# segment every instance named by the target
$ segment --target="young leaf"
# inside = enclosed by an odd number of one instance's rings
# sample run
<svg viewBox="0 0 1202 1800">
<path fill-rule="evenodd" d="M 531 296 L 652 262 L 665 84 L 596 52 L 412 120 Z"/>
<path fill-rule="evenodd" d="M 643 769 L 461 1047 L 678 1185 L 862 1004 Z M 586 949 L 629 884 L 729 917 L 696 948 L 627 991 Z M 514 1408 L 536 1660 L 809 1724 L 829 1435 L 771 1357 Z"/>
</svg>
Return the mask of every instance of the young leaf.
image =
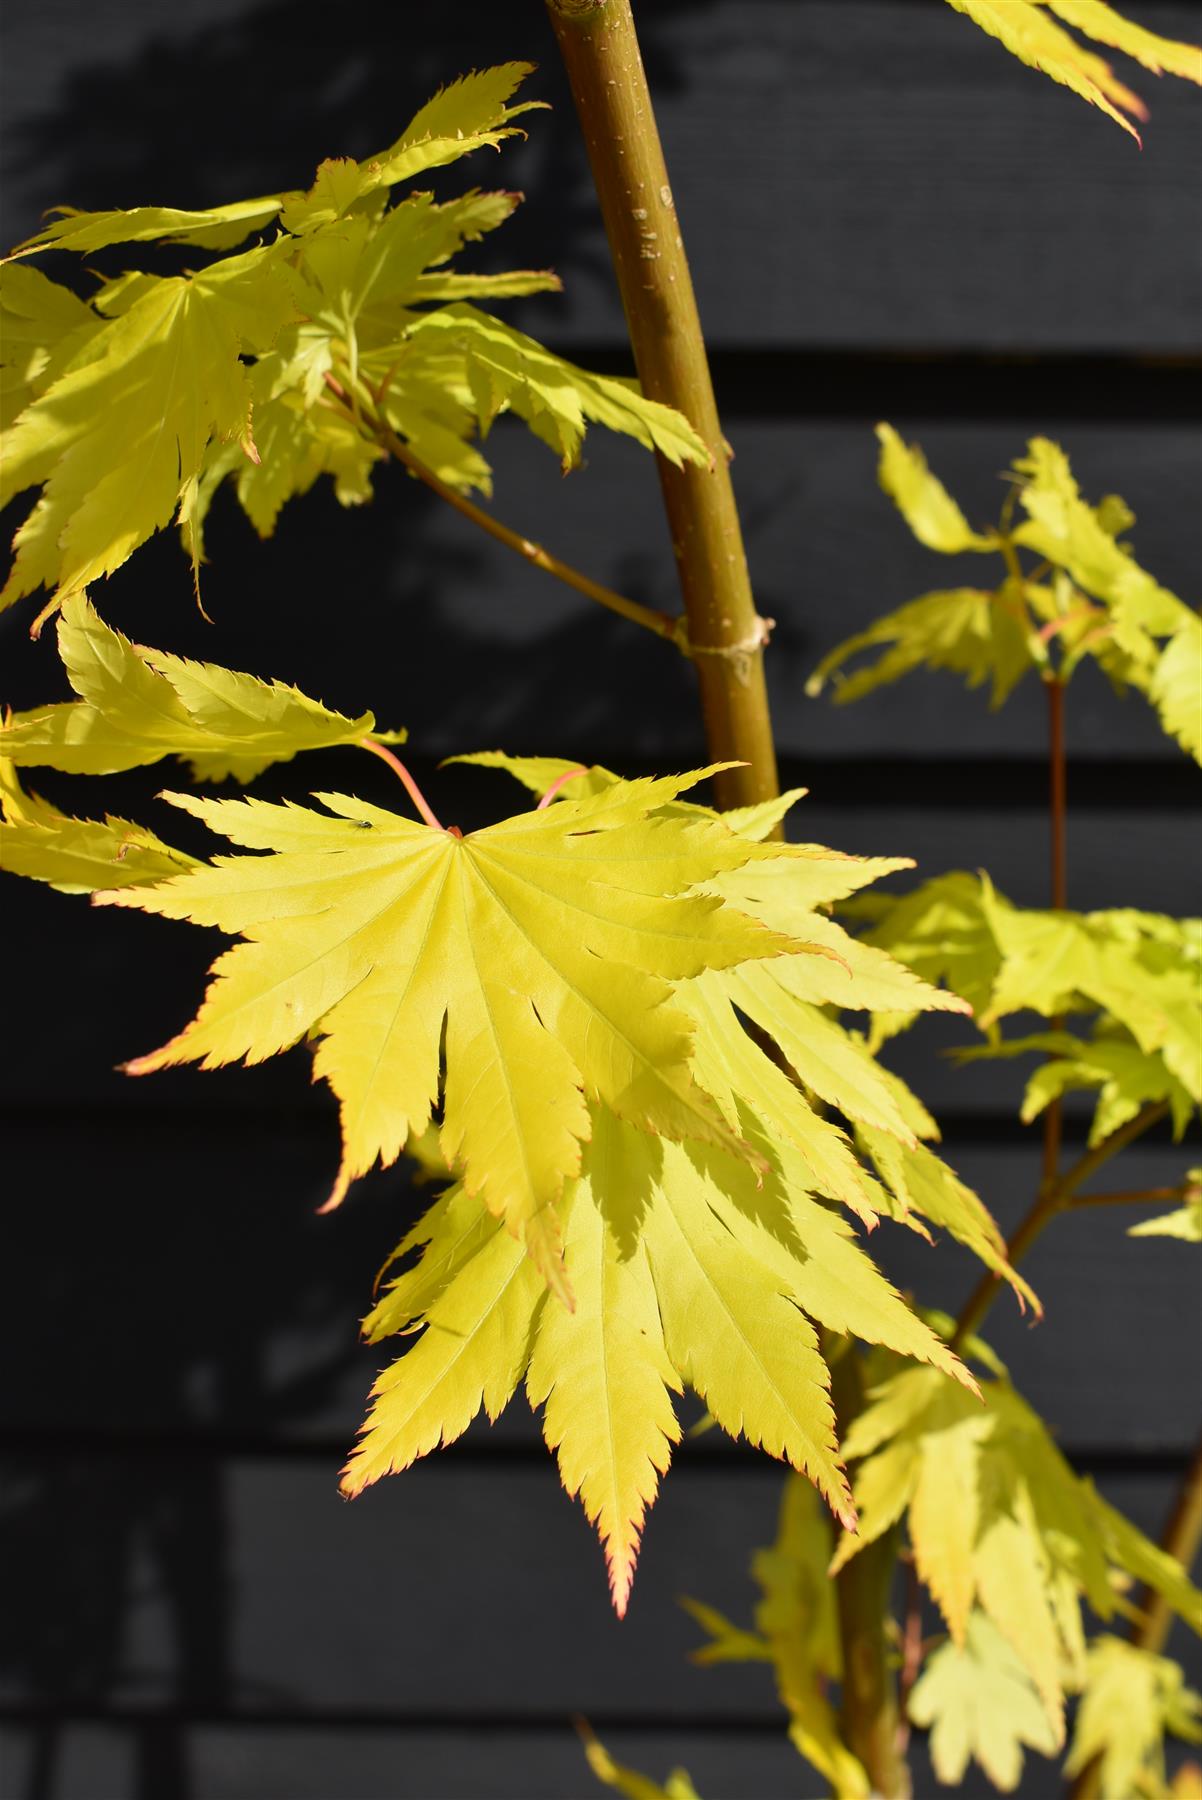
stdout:
<svg viewBox="0 0 1202 1800">
<path fill-rule="evenodd" d="M 926 884 L 898 901 L 859 899 L 845 910 L 872 921 L 865 938 L 906 964 L 930 984 L 941 980 L 972 1003 L 980 1025 L 988 1032 L 1005 1017 L 1029 1010 L 1050 1018 L 1089 1009 L 1100 1016 L 1093 1042 L 1085 1046 L 1078 1037 L 1043 1034 L 1008 1045 L 994 1041 L 973 1056 L 1005 1055 L 1034 1046 L 1070 1051 L 1071 1069 L 1034 1077 L 1027 1110 L 1032 1114 L 1061 1087 L 1085 1082 L 1100 1089 L 1104 1100 L 1094 1134 L 1099 1140 L 1131 1113 L 1131 1102 L 1140 1092 L 1170 1099 L 1180 1129 L 1191 1107 L 1202 1102 L 1202 995 L 1199 922 L 1123 910 L 1083 914 L 1015 908 L 983 878 L 960 872 Z"/>
<path fill-rule="evenodd" d="M 881 480 L 919 540 L 937 551 L 996 550 L 1003 559 L 1004 575 L 996 589 L 964 588 L 925 595 L 887 615 L 831 650 L 811 676 L 806 691 L 814 695 L 832 678 L 836 701 L 852 701 L 921 667 L 961 673 L 972 687 L 991 681 L 991 705 L 1000 706 L 1027 670 L 1053 671 L 1052 645 L 1059 645 L 1056 677 L 1065 682 L 1084 656 L 1094 656 L 1118 691 L 1134 686 L 1155 704 L 1165 729 L 1196 759 L 1202 759 L 1202 620 L 1142 569 L 1118 536 L 1135 521 L 1117 495 L 1091 506 L 1083 500 L 1062 448 L 1048 439 L 1034 438 L 1013 466 L 1017 497 L 1028 517 L 1013 528 L 1010 501 L 998 527 L 985 536 L 974 534 L 915 446 L 906 446 L 890 427 L 881 425 Z M 845 666 L 861 652 L 884 647 L 885 654 L 845 675 Z M 1018 550 L 1028 549 L 1043 559 L 1040 570 L 1024 573 Z"/>
<path fill-rule="evenodd" d="M 1168 1213 L 1144 1221 L 1130 1228 L 1127 1235 L 1135 1237 L 1168 1236 L 1194 1243 L 1202 1243 L 1202 1169 L 1193 1169 L 1188 1173 L 1185 1202 L 1182 1206 Z"/>
<path fill-rule="evenodd" d="M 1052 12 L 1093 40 L 1123 50 L 1155 73 L 1169 72 L 1202 84 L 1202 51 L 1191 45 L 1168 40 L 1126 20 L 1101 0 L 1045 0 L 1003 0 L 948 0 L 953 7 L 969 17 L 1021 61 L 1051 77 L 1106 113 L 1139 141 L 1138 134 L 1124 114 L 1143 120 L 1147 115 L 1143 102 L 1115 77 L 1108 64 L 1094 52 L 1088 50 L 1049 16 Z"/>
<path fill-rule="evenodd" d="M 922 667 L 964 675 L 970 688 L 991 682 L 991 708 L 1000 706 L 1033 663 L 1028 626 L 1012 595 L 1004 588 L 996 593 L 970 587 L 929 593 L 907 604 L 836 646 L 821 662 L 806 682 L 806 694 L 817 695 L 829 679 L 833 682 L 833 697 L 838 704 L 849 703 Z M 846 675 L 844 666 L 859 652 L 888 645 L 885 656 Z"/>
<path fill-rule="evenodd" d="M 1089 1647 L 1086 1687 L 1078 1711 L 1071 1752 L 1065 1764 L 1065 1773 L 1071 1777 L 1099 1758 L 1100 1800 L 1123 1800 L 1146 1791 L 1144 1784 L 1150 1777 L 1158 1792 L 1167 1792 L 1163 1741 L 1167 1732 L 1192 1742 L 1202 1742 L 1202 1697 L 1185 1687 L 1183 1672 L 1175 1662 L 1104 1634 Z"/>
<path fill-rule="evenodd" d="M 893 427 L 883 421 L 875 429 L 881 448 L 877 474 L 882 489 L 894 501 L 916 538 L 930 549 L 946 554 L 997 550 L 996 535 L 973 532 L 958 505 L 940 481 L 932 474 L 918 445 L 907 445 Z"/>
<path fill-rule="evenodd" d="M 193 858 L 170 847 L 146 828 L 110 815 L 102 821 L 73 819 L 36 795 L 22 790 L 9 759 L 0 755 L 0 870 L 45 882 L 63 892 L 81 893 L 154 883 L 196 866 Z"/>
<path fill-rule="evenodd" d="M 755 1552 L 751 1568 L 762 1595 L 755 1612 L 755 1632 L 743 1631 L 710 1606 L 686 1598 L 681 1604 L 709 1635 L 710 1641 L 691 1654 L 691 1660 L 704 1667 L 734 1661 L 770 1661 L 774 1666 L 779 1696 L 790 1716 L 789 1735 L 800 1754 L 818 1770 L 841 1800 L 868 1800 L 871 1785 L 862 1765 L 841 1740 L 836 1712 L 826 1692 L 829 1683 L 843 1678 L 842 1651 L 834 1587 L 827 1574 L 831 1548 L 830 1519 L 823 1513 L 814 1489 L 799 1476 L 789 1475 L 784 1486 L 776 1540 L 772 1546 Z"/>
<path fill-rule="evenodd" d="M 31 486 L 42 486 L 43 494 L 15 537 L 17 556 L 0 602 L 6 606 L 44 584 L 68 596 L 119 566 L 137 546 L 170 521 L 214 440 L 236 442 L 252 458 L 251 397 L 243 353 L 266 351 L 295 312 L 293 291 L 275 246 L 219 262 L 189 277 L 148 278 L 130 304 L 85 341 L 64 372 L 27 407 L 8 432 L 0 505 Z"/>
<path fill-rule="evenodd" d="M 1071 1091 L 1095 1091 L 1098 1099 L 1089 1135 L 1089 1147 L 1096 1147 L 1150 1103 L 1169 1101 L 1176 1138 L 1181 1138 L 1196 1106 L 1185 1086 L 1170 1072 L 1160 1054 L 1145 1051 L 1124 1035 L 1117 1035 L 1113 1026 L 1087 1041 L 1067 1032 L 1052 1032 L 1001 1041 L 958 1052 L 958 1061 L 997 1060 L 1042 1051 L 1049 1056 L 1029 1078 L 1019 1116 L 1029 1124 L 1054 1100 Z"/>
<path fill-rule="evenodd" d="M 902 1223 L 908 1223 L 911 1214 L 940 1230 L 945 1230 L 980 1259 L 991 1272 L 1008 1282 L 1021 1305 L 1029 1305 L 1036 1318 L 1042 1316 L 1042 1304 L 1023 1276 L 1009 1264 L 1005 1239 L 988 1209 L 943 1160 L 921 1142 L 908 1145 L 861 1122 L 856 1126 L 856 1139 L 889 1191 L 900 1204 Z"/>
<path fill-rule="evenodd" d="M 586 1757 L 592 1773 L 604 1784 L 616 1790 L 628 1800 L 700 1800 L 687 1772 L 679 1768 L 672 1771 L 663 1786 L 627 1767 L 616 1762 L 587 1726 L 579 1725 L 579 1729 L 584 1745 Z"/>
<path fill-rule="evenodd" d="M 972 1611 L 962 1645 L 949 1640 L 931 1655 L 909 1697 L 908 1712 L 912 1723 L 931 1731 L 930 1751 L 938 1781 L 953 1787 L 961 1784 L 971 1759 L 976 1759 L 996 1788 L 1007 1793 L 1017 1790 L 1022 1773 L 1024 1747 L 1052 1757 L 1060 1744 L 1057 1730 L 1020 1659 L 984 1612 Z"/>
<path fill-rule="evenodd" d="M 708 896 L 686 897 L 685 890 L 742 861 L 780 853 L 780 846 L 752 844 L 703 814 L 656 818 L 656 809 L 711 771 L 622 784 L 591 797 L 521 814 L 464 838 L 343 796 L 321 795 L 328 812 L 256 802 L 167 797 L 237 844 L 269 855 L 227 857 L 136 898 L 115 894 L 105 900 L 221 928 L 250 940 L 223 953 L 197 1019 L 168 1044 L 128 1065 L 134 1074 L 181 1062 L 259 1061 L 318 1031 L 315 1073 L 329 1081 L 341 1103 L 344 1151 L 331 1205 L 378 1159 L 388 1165 L 429 1120 L 439 1091 L 440 1044 L 446 1020 L 446 1079 L 442 1147 L 447 1161 L 535 1249 L 530 1227 L 579 1167 L 580 1142 L 589 1134 L 583 1087 L 645 1129 L 732 1145 L 736 1140 L 689 1075 L 690 1021 L 670 1004 L 671 984 L 710 967 L 789 951 L 790 942 Z M 540 1264 L 558 1266 L 552 1244 L 540 1238 Z"/>
<path fill-rule="evenodd" d="M 770 1549 L 756 1551 L 751 1568 L 763 1596 L 756 1609 L 756 1624 L 767 1643 L 776 1670 L 778 1693 L 790 1716 L 790 1736 L 800 1754 L 822 1774 L 837 1795 L 856 1800 L 869 1795 L 871 1785 L 861 1764 L 842 1742 L 834 1709 L 824 1690 L 827 1682 L 843 1678 L 842 1655 L 834 1588 L 827 1575 L 831 1544 L 829 1519 L 822 1514 L 814 1490 L 795 1475 L 786 1478 L 776 1542 Z"/>
<path fill-rule="evenodd" d="M 65 603 L 58 622 L 59 651 L 78 700 L 11 715 L 0 729 L 0 751 L 17 765 L 47 765 L 72 773 L 103 774 L 149 764 L 174 754 L 188 761 L 196 778 L 249 780 L 275 761 L 287 761 L 303 750 L 357 742 L 376 729 L 372 713 L 350 720 L 283 684 L 134 645 L 103 622 L 84 595 L 76 595 Z M 404 733 L 384 733 L 385 742 L 402 741 Z"/>
</svg>

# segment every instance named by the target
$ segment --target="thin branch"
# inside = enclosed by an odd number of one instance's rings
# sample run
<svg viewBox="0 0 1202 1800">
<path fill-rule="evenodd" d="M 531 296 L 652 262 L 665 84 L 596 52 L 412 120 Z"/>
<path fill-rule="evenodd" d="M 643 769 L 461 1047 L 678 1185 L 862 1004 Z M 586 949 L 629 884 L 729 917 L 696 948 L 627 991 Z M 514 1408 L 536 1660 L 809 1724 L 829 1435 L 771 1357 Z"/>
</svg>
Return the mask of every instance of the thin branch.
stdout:
<svg viewBox="0 0 1202 1800">
<path fill-rule="evenodd" d="M 483 531 L 524 558 L 528 562 L 620 616 L 687 650 L 683 617 L 675 618 L 639 603 L 597 582 L 523 535 L 511 529 L 440 478 L 383 422 L 377 424 L 376 435 L 392 456 L 442 499 Z"/>
<path fill-rule="evenodd" d="M 905 1572 L 905 1611 L 902 1635 L 898 1693 L 898 1753 L 904 1757 L 908 1749 L 911 1732 L 908 1710 L 909 1697 L 921 1671 L 924 1651 L 921 1589 L 912 1551 L 900 1556 Z"/>
<path fill-rule="evenodd" d="M 1115 1191 L 1098 1194 L 1076 1195 L 1067 1204 L 1067 1210 L 1076 1210 L 1099 1206 L 1134 1204 L 1168 1203 L 1184 1200 L 1190 1191 L 1187 1185 L 1183 1183 L 1176 1186 Z"/>
<path fill-rule="evenodd" d="M 1095 1171 L 1166 1116 L 1170 1103 L 1163 1101 L 1143 1107 L 1137 1115 L 1084 1155 L 1063 1174 L 1050 1183 L 1043 1184 L 1033 1208 L 1019 1226 L 1007 1245 L 1007 1261 L 1015 1268 L 1057 1213 L 1069 1209 L 1074 1197 Z M 957 1350 L 976 1332 L 1001 1291 L 1001 1280 L 993 1274 L 986 1274 L 979 1283 L 961 1313 L 950 1343 Z"/>
<path fill-rule="evenodd" d="M 675 617 L 645 606 L 597 582 L 520 533 L 508 527 L 442 479 L 420 459 L 379 414 L 351 408 L 353 396 L 329 370 L 324 375 L 325 386 L 336 397 L 346 418 L 371 437 L 408 471 L 464 517 L 531 564 L 559 579 L 571 588 L 630 621 L 675 644 L 686 656 L 690 654 L 684 615 Z M 387 376 L 374 396 L 378 406 L 387 387 Z"/>
<path fill-rule="evenodd" d="M 1161 1547 L 1189 1572 L 1202 1541 L 1202 1442 L 1196 1449 L 1161 1540 Z M 1158 1654 L 1164 1650 L 1172 1620 L 1172 1608 L 1161 1594 L 1147 1591 L 1141 1601 L 1142 1621 L 1131 1636 L 1137 1647 Z"/>
</svg>

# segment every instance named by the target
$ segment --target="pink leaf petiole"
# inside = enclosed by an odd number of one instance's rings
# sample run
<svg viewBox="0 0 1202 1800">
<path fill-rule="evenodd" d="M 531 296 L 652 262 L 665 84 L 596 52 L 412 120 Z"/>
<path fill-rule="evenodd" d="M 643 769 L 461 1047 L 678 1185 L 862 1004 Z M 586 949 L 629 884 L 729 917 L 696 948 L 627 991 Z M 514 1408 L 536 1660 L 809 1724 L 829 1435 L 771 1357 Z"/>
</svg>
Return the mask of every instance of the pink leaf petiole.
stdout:
<svg viewBox="0 0 1202 1800">
<path fill-rule="evenodd" d="M 422 819 L 434 830 L 445 831 L 448 835 L 461 838 L 463 834 L 458 827 L 444 827 L 431 809 L 414 778 L 401 760 L 384 745 L 367 736 L 357 741 L 359 746 L 373 753 L 385 761 L 402 782 Z"/>
<path fill-rule="evenodd" d="M 538 801 L 535 810 L 545 810 L 567 782 L 587 773 L 587 769 L 583 766 L 565 772 L 554 781 Z"/>
</svg>

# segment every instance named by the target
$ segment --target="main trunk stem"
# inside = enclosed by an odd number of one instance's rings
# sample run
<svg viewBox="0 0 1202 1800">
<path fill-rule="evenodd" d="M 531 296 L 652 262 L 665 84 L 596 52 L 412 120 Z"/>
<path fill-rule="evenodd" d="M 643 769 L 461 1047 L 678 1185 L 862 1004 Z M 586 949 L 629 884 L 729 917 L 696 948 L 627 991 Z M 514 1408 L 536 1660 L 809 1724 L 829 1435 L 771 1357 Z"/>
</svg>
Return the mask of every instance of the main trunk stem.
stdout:
<svg viewBox="0 0 1202 1800">
<path fill-rule="evenodd" d="M 643 392 L 685 413 L 711 451 L 712 466 L 676 468 L 660 456 L 657 460 L 698 678 L 709 751 L 715 760 L 737 759 L 746 765 L 716 778 L 717 804 L 732 807 L 772 798 L 780 791 L 761 655 L 767 629 L 756 613 L 728 463 L 730 453 L 721 432 L 697 306 L 644 70 L 629 0 L 546 0 L 551 20 L 567 70 L 598 194 Z"/>
</svg>

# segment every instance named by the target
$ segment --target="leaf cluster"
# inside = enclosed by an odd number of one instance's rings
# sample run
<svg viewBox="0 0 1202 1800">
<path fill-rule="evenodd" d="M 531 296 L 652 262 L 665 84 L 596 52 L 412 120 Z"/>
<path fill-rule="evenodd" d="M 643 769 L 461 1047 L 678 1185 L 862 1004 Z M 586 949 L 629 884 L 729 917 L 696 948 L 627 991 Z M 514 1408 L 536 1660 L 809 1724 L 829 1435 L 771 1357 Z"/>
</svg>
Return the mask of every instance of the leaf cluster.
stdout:
<svg viewBox="0 0 1202 1800">
<path fill-rule="evenodd" d="M 458 489 L 490 488 L 490 470 L 478 443 L 501 412 L 515 413 L 571 467 L 590 421 L 631 436 L 674 461 L 709 462 L 705 446 L 679 413 L 644 398 L 634 381 L 589 373 L 554 355 L 477 305 L 560 286 L 547 270 L 478 275 L 458 269 L 460 253 L 506 222 L 521 196 L 473 189 L 446 202 L 418 190 L 393 201 L 393 189 L 518 132 L 513 121 L 540 103 L 509 103 L 530 66 L 514 63 L 465 77 L 434 96 L 390 148 L 363 162 L 327 160 L 308 189 L 191 212 L 161 206 L 97 213 L 66 211 L 16 250 L 0 272 L 0 321 L 4 328 L 1 404 L 7 441 L 0 504 L 31 488 L 41 492 L 14 539 L 16 555 L 0 606 L 47 586 L 54 605 L 116 569 L 150 536 L 176 519 L 197 572 L 204 557 L 204 525 L 215 491 L 227 479 L 256 531 L 270 536 L 283 504 L 327 475 L 344 505 L 369 499 L 374 468 L 398 441 L 443 481 Z M 92 254 L 116 245 L 177 244 L 194 253 L 232 250 L 254 234 L 266 240 L 170 277 L 129 269 L 82 299 L 22 260 L 50 250 Z"/>
</svg>

